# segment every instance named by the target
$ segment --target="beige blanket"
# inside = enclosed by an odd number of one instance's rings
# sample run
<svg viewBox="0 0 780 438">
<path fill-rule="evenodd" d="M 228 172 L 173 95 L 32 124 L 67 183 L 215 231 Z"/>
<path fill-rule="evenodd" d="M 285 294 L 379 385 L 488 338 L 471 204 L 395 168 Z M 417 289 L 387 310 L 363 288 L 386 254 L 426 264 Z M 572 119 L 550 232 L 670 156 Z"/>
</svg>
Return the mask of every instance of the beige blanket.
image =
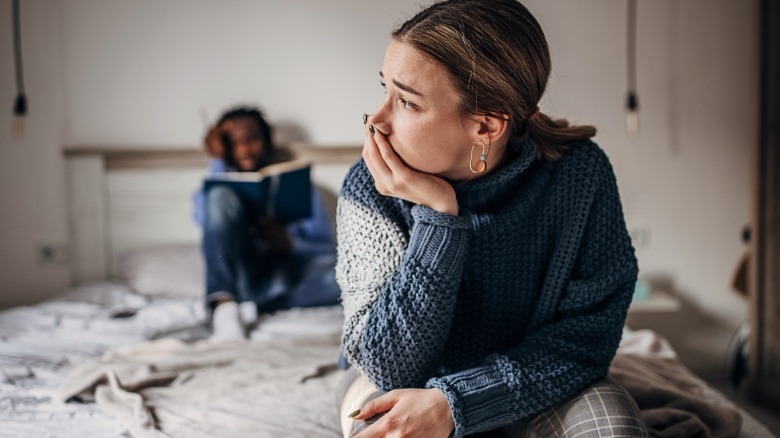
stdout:
<svg viewBox="0 0 780 438">
<path fill-rule="evenodd" d="M 335 437 L 340 436 L 334 396 L 339 376 L 336 366 L 338 335 L 313 339 L 260 340 L 220 344 L 199 343 L 187 344 L 170 338 L 119 349 L 74 368 L 60 389 L 63 400 L 95 400 L 100 407 L 115 417 L 137 437 Z M 610 376 L 623 385 L 637 401 L 643 418 L 655 437 L 729 437 L 738 435 L 742 420 L 739 413 L 728 405 L 715 402 L 711 394 L 703 394 L 704 383 L 680 364 L 666 341 L 651 332 L 627 332 L 610 370 Z"/>
<path fill-rule="evenodd" d="M 252 341 L 217 344 L 202 342 L 189 345 L 169 338 L 124 348 L 108 353 L 98 360 L 85 363 L 73 369 L 59 390 L 64 400 L 92 400 L 123 423 L 136 437 L 280 437 L 339 437 L 334 396 L 338 375 L 336 368 L 338 337 L 330 336 L 314 340 Z"/>
<path fill-rule="evenodd" d="M 741 414 L 729 403 L 713 396 L 713 391 L 706 391 L 707 385 L 678 361 L 674 352 L 667 341 L 651 331 L 624 331 L 620 349 L 611 366 L 609 375 L 627 389 L 637 402 L 642 418 L 653 437 L 676 437 L 723 438 L 739 436 L 742 423 Z"/>
</svg>

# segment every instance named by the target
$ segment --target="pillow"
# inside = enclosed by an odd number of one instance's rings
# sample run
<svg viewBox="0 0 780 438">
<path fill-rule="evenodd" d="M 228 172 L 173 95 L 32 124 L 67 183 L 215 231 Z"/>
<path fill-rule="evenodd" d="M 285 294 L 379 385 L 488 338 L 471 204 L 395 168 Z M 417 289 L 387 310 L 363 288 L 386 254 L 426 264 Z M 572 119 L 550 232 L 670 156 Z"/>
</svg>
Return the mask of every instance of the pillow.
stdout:
<svg viewBox="0 0 780 438">
<path fill-rule="evenodd" d="M 205 294 L 205 268 L 199 244 L 172 244 L 158 245 L 125 251 L 116 257 L 115 271 L 117 278 L 142 295 L 156 296 L 185 297 L 199 298 Z"/>
</svg>

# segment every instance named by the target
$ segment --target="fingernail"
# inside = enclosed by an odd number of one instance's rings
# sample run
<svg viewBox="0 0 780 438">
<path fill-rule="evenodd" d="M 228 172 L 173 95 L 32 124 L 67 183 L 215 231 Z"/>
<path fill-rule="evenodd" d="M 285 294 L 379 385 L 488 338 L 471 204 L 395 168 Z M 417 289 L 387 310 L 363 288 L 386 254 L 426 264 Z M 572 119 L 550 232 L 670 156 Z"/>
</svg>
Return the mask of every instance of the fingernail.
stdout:
<svg viewBox="0 0 780 438">
<path fill-rule="evenodd" d="M 361 411 L 362 410 L 358 409 L 352 412 L 348 415 L 349 418 L 353 418 L 358 415 L 359 415 Z"/>
<path fill-rule="evenodd" d="M 375 133 L 375 127 L 374 129 L 373 125 L 369 125 L 369 127 L 368 127 L 371 134 L 374 135 Z"/>
<path fill-rule="evenodd" d="M 367 124 L 368 118 L 368 114 L 366 113 L 365 112 L 362 116 L 363 123 L 364 125 Z"/>
</svg>

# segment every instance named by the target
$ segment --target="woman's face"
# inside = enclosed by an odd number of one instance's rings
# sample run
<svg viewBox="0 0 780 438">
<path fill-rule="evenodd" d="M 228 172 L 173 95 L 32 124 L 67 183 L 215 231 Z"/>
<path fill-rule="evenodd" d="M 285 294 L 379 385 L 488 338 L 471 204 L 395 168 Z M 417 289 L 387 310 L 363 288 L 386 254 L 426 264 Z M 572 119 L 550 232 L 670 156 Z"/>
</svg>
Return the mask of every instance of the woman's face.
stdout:
<svg viewBox="0 0 780 438">
<path fill-rule="evenodd" d="M 386 138 L 396 152 L 407 165 L 419 171 L 455 180 L 471 176 L 469 169 L 470 149 L 476 138 L 479 123 L 474 119 L 463 117 L 460 111 L 460 98 L 447 72 L 437 63 L 431 60 L 409 45 L 394 40 L 387 48 L 381 73 L 382 83 L 386 90 L 386 98 L 369 120 Z"/>
</svg>

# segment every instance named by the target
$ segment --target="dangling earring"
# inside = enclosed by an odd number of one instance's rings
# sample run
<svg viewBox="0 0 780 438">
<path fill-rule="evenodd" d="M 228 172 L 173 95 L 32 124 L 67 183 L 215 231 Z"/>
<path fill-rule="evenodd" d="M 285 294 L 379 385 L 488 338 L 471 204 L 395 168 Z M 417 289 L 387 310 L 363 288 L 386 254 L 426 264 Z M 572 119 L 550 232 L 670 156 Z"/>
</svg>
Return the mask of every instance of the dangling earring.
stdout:
<svg viewBox="0 0 780 438">
<path fill-rule="evenodd" d="M 475 174 L 479 174 L 485 172 L 487 168 L 487 156 L 489 152 L 489 145 L 487 148 L 484 142 L 481 138 L 477 138 L 472 145 L 470 155 L 469 168 L 471 172 Z M 482 151 L 476 164 L 476 170 L 473 166 L 473 161 L 474 149 L 478 141 L 481 145 Z"/>
</svg>

